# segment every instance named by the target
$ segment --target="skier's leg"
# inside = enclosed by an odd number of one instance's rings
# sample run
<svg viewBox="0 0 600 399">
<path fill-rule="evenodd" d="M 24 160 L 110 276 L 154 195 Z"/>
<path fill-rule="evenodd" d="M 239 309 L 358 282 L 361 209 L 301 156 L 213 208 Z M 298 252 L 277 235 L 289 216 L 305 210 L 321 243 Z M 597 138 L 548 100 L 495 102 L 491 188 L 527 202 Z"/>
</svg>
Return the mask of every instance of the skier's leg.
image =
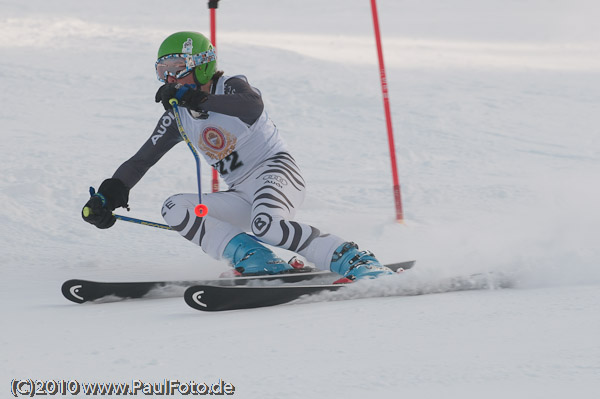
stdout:
<svg viewBox="0 0 600 399">
<path fill-rule="evenodd" d="M 322 234 L 318 228 L 294 220 L 297 210 L 303 203 L 306 191 L 304 179 L 294 159 L 288 153 L 280 153 L 270 159 L 256 172 L 243 183 L 241 188 L 252 203 L 252 217 L 251 227 L 253 234 L 268 244 L 286 249 L 300 254 L 320 269 L 328 269 L 335 249 L 345 241 L 341 238 L 330 234 Z"/>
<path fill-rule="evenodd" d="M 358 252 L 358 247 L 333 234 L 322 234 L 318 228 L 292 220 L 305 196 L 305 184 L 299 169 L 294 160 L 287 154 L 283 153 L 271 159 L 243 184 L 243 189 L 248 195 L 248 189 L 252 189 L 252 221 L 251 226 L 253 234 L 268 244 L 290 250 L 298 253 L 321 269 L 331 270 L 351 279 L 376 276 L 391 273 L 389 269 L 382 266 L 370 252 Z"/>
<path fill-rule="evenodd" d="M 227 243 L 237 235 L 244 232 L 238 224 L 243 224 L 247 217 L 243 218 L 241 213 L 235 212 L 232 207 L 232 214 L 225 221 L 213 216 L 222 214 L 218 206 L 209 206 L 208 216 L 201 218 L 196 217 L 194 209 L 198 202 L 198 194 L 178 194 L 170 197 L 163 203 L 162 214 L 167 224 L 189 241 L 200 246 L 207 254 L 216 259 L 221 259 Z M 221 196 L 220 201 L 221 206 L 234 203 L 238 205 L 244 204 L 233 196 Z M 202 201 L 206 204 L 213 201 Z"/>
<path fill-rule="evenodd" d="M 245 275 L 276 274 L 293 268 L 275 255 L 272 251 L 243 232 L 249 229 L 250 204 L 243 200 L 234 190 L 230 191 L 203 195 L 203 202 L 209 209 L 208 216 L 201 218 L 195 217 L 194 210 L 198 199 L 197 194 L 178 194 L 167 199 L 163 205 L 162 214 L 167 223 L 177 231 L 185 238 L 199 246 L 208 254 L 215 259 L 223 258 L 229 261 L 232 266 Z"/>
</svg>

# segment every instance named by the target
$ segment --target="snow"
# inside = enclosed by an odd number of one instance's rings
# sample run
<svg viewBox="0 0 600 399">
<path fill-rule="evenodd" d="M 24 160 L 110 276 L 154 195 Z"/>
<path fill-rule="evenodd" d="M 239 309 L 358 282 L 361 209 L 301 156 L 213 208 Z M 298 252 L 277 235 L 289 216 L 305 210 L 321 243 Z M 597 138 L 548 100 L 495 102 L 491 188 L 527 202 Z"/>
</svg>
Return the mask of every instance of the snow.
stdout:
<svg viewBox="0 0 600 399">
<path fill-rule="evenodd" d="M 112 280 L 189 279 L 215 276 L 227 268 L 173 233 L 122 222 L 101 232 L 80 220 L 89 185 L 96 186 L 139 148 L 156 124 L 162 108 L 152 100 L 158 85 L 154 72 L 155 51 L 163 37 L 177 30 L 191 29 L 210 32 L 205 2 L 31 0 L 27 2 L 1 1 L 0 118 L 3 128 L 0 224 L 2 229 L 0 299 L 4 329 L 1 339 L 2 391 L 13 378 L 74 379 L 84 382 L 179 379 L 212 382 L 222 379 L 236 386 L 234 397 L 247 398 L 427 398 L 438 397 L 459 398 L 595 398 L 600 388 L 600 251 L 597 238 L 600 162 L 600 31 L 596 28 L 600 7 L 596 1 L 386 0 L 378 1 L 406 220 L 404 225 L 395 224 L 388 153 L 369 2 L 304 0 L 221 2 L 217 15 L 220 68 L 231 74 L 244 73 L 263 93 L 267 107 L 305 173 L 310 192 L 298 219 L 353 240 L 375 252 L 384 263 L 417 258 L 417 267 L 405 278 L 428 282 L 465 273 L 499 271 L 515 274 L 516 288 L 402 297 L 388 297 L 291 305 L 256 310 L 206 314 L 189 309 L 180 298 L 78 306 L 63 299 L 59 286 L 68 278 Z M 195 189 L 194 162 L 186 146 L 177 146 L 148 173 L 130 195 L 131 216 L 162 222 L 159 208 L 169 195 Z M 207 166 L 203 186 L 210 187 Z"/>
</svg>

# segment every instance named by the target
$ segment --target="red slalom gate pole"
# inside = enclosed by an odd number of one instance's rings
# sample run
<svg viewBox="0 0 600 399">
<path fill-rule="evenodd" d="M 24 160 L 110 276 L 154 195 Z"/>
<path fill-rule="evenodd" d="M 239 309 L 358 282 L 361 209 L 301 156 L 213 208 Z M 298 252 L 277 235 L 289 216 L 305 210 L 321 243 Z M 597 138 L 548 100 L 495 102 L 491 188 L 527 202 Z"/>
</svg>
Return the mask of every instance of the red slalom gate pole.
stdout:
<svg viewBox="0 0 600 399">
<path fill-rule="evenodd" d="M 210 22 L 211 38 L 211 42 L 216 52 L 216 10 L 218 7 L 218 0 L 208 0 L 208 7 L 210 11 Z M 213 168 L 212 171 L 212 192 L 216 192 L 219 191 L 219 185 L 218 174 L 217 170 Z"/>
<path fill-rule="evenodd" d="M 209 0 L 208 5 L 210 12 L 210 21 L 211 37 L 211 41 L 214 47 L 216 48 L 216 10 L 218 7 L 218 1 L 220 0 Z"/>
<path fill-rule="evenodd" d="M 397 169 L 396 157 L 394 140 L 389 101 L 389 97 L 387 81 L 385 70 L 381 40 L 376 3 L 376 0 L 371 0 L 371 4 L 374 27 L 378 57 L 379 66 L 384 108 L 386 120 L 390 155 L 393 183 L 393 187 L 396 215 L 397 222 L 404 223 L 404 218 L 401 197 L 401 193 Z"/>
</svg>

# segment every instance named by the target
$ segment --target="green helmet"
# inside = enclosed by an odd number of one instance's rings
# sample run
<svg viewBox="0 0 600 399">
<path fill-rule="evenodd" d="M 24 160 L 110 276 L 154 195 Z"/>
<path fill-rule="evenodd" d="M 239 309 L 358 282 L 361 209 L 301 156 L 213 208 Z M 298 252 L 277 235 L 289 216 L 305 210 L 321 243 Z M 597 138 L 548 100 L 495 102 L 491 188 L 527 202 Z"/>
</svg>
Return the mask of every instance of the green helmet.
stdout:
<svg viewBox="0 0 600 399">
<path fill-rule="evenodd" d="M 213 51 L 213 47 L 210 41 L 202 33 L 187 31 L 175 33 L 167 37 L 160 46 L 158 51 L 157 60 L 165 56 L 174 54 L 189 55 L 197 55 L 209 51 Z M 208 83 L 216 71 L 216 59 L 214 60 L 194 67 L 194 73 L 197 80 L 201 85 Z"/>
</svg>

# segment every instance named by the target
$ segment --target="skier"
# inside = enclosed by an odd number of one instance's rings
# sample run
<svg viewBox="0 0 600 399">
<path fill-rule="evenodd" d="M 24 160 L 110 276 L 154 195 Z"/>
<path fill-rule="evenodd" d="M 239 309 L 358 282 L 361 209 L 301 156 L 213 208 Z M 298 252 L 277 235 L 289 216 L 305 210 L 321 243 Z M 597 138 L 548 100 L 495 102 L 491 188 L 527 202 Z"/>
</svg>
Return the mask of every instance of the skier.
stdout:
<svg viewBox="0 0 600 399">
<path fill-rule="evenodd" d="M 156 94 L 155 101 L 163 104 L 165 110 L 152 134 L 133 157 L 123 163 L 110 178 L 105 180 L 87 202 L 82 213 L 83 219 L 101 229 L 110 228 L 116 221 L 112 211 L 119 207 L 128 207 L 129 192 L 152 166 L 176 144 L 182 141 L 169 100 L 175 97 L 179 102 L 181 119 L 184 130 L 196 149 L 219 173 L 230 189 L 203 195 L 203 202 L 208 208 L 208 216 L 196 217 L 193 211 L 198 202 L 198 193 L 177 194 L 170 197 L 163 203 L 162 214 L 167 224 L 215 259 L 225 259 L 242 275 L 276 274 L 288 272 L 294 268 L 245 232 L 251 232 L 263 242 L 298 253 L 321 269 L 329 269 L 341 275 L 344 282 L 393 274 L 389 268 L 382 266 L 372 253 L 358 250 L 358 246 L 332 234 L 323 234 L 316 228 L 293 219 L 305 196 L 305 183 L 299 168 L 264 108 L 260 91 L 249 84 L 245 76 L 226 76 L 216 69 L 216 57 L 211 42 L 198 32 L 178 32 L 167 37 L 160 46 L 155 67 L 158 80 L 164 83 Z"/>
</svg>

